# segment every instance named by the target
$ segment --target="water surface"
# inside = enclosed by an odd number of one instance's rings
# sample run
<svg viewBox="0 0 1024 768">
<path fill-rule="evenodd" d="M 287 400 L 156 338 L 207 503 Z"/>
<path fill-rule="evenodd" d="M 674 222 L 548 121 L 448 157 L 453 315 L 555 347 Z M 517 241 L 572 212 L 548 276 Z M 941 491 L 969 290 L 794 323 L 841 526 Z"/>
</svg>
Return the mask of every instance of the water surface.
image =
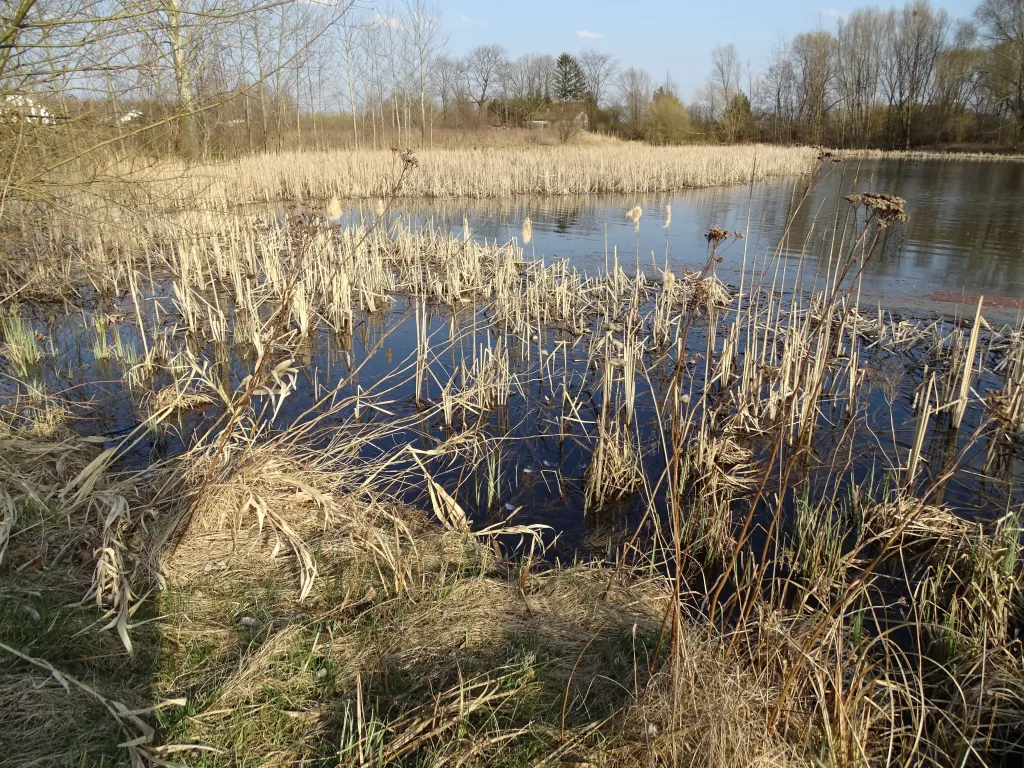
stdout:
<svg viewBox="0 0 1024 768">
<path fill-rule="evenodd" d="M 747 186 L 733 186 L 636 197 L 612 196 L 537 198 L 485 201 L 401 201 L 398 216 L 460 233 L 467 225 L 476 239 L 502 242 L 521 237 L 522 222 L 529 216 L 533 226 L 533 241 L 526 248 L 527 255 L 549 259 L 566 258 L 583 271 L 594 272 L 614 258 L 650 271 L 653 265 L 698 269 L 708 257 L 703 235 L 712 225 L 748 234 L 746 240 L 727 249 L 718 274 L 729 283 L 738 284 L 744 262 L 752 272 L 780 247 L 786 266 L 803 262 L 805 281 L 822 280 L 835 229 L 852 231 L 846 195 L 864 192 L 884 192 L 903 196 L 911 220 L 892 231 L 877 247 L 863 274 L 864 297 L 885 307 L 958 312 L 957 301 L 973 306 L 982 294 L 990 306 L 1014 312 L 1024 295 L 1024 163 L 932 160 L 851 160 L 825 164 L 813 178 L 794 177 Z M 624 213 L 638 204 L 643 210 L 638 233 Z M 371 215 L 371 209 L 355 208 L 345 220 Z"/>
<path fill-rule="evenodd" d="M 1024 200 L 1020 194 L 1024 163 L 848 162 L 824 165 L 816 177 L 639 198 L 603 197 L 450 203 L 405 201 L 389 216 L 501 243 L 520 237 L 524 218 L 533 220 L 533 240 L 525 249 L 527 258 L 566 259 L 584 272 L 599 273 L 613 260 L 651 272 L 654 264 L 699 269 L 709 258 L 704 234 L 712 225 L 747 234 L 724 245 L 717 274 L 731 285 L 753 278 L 789 288 L 799 273 L 806 287 L 821 280 L 838 231 L 848 237 L 858 228 L 844 195 L 869 190 L 904 196 L 911 221 L 889 228 L 864 270 L 863 290 L 869 304 L 954 310 L 958 304 L 938 298 L 1002 300 L 1011 315 L 1024 291 Z M 394 454 L 408 445 L 429 453 L 469 432 L 481 447 L 473 460 L 431 461 L 431 470 L 480 525 L 515 512 L 517 522 L 549 525 L 567 557 L 587 544 L 603 545 L 606 519 L 584 511 L 584 478 L 594 452 L 604 390 L 600 371 L 589 364 L 588 339 L 551 330 L 522 338 L 492 322 L 485 307 L 431 308 L 423 314 L 430 341 L 422 404 L 417 405 L 409 367 L 416 354 L 415 309 L 401 296 L 389 310 L 360 314 L 352 334 L 338 335 L 321 328 L 291 354 L 299 371 L 296 387 L 267 426 L 279 430 L 313 416 L 326 428 L 394 426 L 361 447 L 365 459 Z M 848 384 L 830 374 L 811 451 L 827 469 L 829 457 L 848 456 L 844 482 L 864 483 L 898 469 L 916 438 L 916 395 L 936 365 L 928 339 L 910 346 L 864 345 L 859 354 L 864 385 L 850 410 L 841 397 Z M 30 319 L 54 353 L 45 360 L 43 378 L 50 391 L 63 393 L 81 431 L 118 443 L 145 419 L 145 388 L 132 387 L 123 377 L 143 352 L 128 297 L 120 296 L 111 305 L 65 315 L 43 313 Z M 972 383 L 980 398 L 972 400 L 960 432 L 934 419 L 923 443 L 925 484 L 959 461 L 960 469 L 935 497 L 964 516 L 990 520 L 1023 503 L 1024 448 L 991 429 L 980 395 L 1003 384 L 993 372 L 999 360 L 985 352 L 986 370 Z M 478 351 L 501 341 L 517 381 L 503 407 L 449 421 L 441 416 L 442 389 L 464 377 Z M 676 350 L 647 346 L 637 386 L 635 428 L 645 476 L 658 479 L 666 467 L 659 440 L 661 411 L 678 361 Z M 136 465 L 182 451 L 218 425 L 219 407 L 183 414 L 159 433 L 134 442 L 126 461 Z M 253 368 L 251 351 L 204 341 L 195 353 L 233 391 Z M 705 391 L 699 362 L 709 350 L 721 350 L 728 317 L 719 324 L 693 323 L 685 348 L 696 392 Z M 648 499 L 637 493 L 615 510 L 615 528 L 622 532 L 645 518 Z M 359 396 L 361 413 L 317 405 L 324 392 L 336 389 L 338 398 Z M 179 327 L 169 286 L 153 297 L 164 323 Z M 103 360 L 96 350 L 113 344 L 114 333 L 132 354 L 122 362 Z M 408 500 L 424 503 L 422 480 L 406 458 Z M 636 204 L 645 209 L 637 229 L 624 213 Z M 767 460 L 764 440 L 750 439 L 756 460 Z M 371 213 L 372 206 L 347 212 L 344 224 Z M 146 386 L 169 387 L 172 374 L 164 373 Z M 602 318 L 591 317 L 588 332 L 602 336 Z M 956 321 L 948 319 L 936 333 L 946 339 Z M 990 348 L 988 332 L 979 339 L 979 350 Z M 652 501 L 661 510 L 663 487 Z M 171 348 L 186 343 L 178 331 Z"/>
</svg>

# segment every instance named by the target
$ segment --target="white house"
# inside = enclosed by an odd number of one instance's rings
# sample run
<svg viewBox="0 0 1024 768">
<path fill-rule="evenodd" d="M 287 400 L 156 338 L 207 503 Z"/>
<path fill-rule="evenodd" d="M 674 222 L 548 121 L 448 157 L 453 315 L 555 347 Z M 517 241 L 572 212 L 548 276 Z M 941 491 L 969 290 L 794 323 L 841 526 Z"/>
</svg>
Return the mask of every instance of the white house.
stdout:
<svg viewBox="0 0 1024 768">
<path fill-rule="evenodd" d="M 132 110 L 120 116 L 117 120 L 118 124 L 123 125 L 130 123 L 144 116 L 140 110 Z"/>
<path fill-rule="evenodd" d="M 0 101 L 0 123 L 9 124 L 15 124 L 23 121 L 31 124 L 54 125 L 56 121 L 46 108 L 27 95 L 17 94 L 7 94 Z"/>
</svg>

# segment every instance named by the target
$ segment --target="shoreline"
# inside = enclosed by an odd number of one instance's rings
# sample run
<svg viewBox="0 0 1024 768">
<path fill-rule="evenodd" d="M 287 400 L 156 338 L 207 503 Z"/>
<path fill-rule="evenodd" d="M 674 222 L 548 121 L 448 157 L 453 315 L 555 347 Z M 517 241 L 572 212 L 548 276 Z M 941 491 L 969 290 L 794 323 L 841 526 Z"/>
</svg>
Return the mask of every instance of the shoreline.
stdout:
<svg viewBox="0 0 1024 768">
<path fill-rule="evenodd" d="M 993 162 L 997 161 L 1014 162 L 1024 162 L 1024 153 L 1012 152 L 1003 153 L 997 152 L 945 150 L 892 150 L 870 149 L 835 149 L 828 150 L 846 159 L 911 160 L 938 160 L 972 162 Z"/>
</svg>

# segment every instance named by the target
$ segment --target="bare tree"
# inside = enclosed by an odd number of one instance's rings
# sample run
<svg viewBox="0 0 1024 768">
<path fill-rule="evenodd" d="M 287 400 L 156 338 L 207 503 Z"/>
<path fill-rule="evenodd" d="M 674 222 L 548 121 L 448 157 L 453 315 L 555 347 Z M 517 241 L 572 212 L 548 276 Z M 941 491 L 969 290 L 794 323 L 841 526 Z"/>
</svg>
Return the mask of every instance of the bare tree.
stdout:
<svg viewBox="0 0 1024 768">
<path fill-rule="evenodd" d="M 709 107 L 713 119 L 720 119 L 722 114 L 739 90 L 739 86 L 741 74 L 741 63 L 738 51 L 734 45 L 730 44 L 716 46 L 712 51 L 711 58 L 712 68 L 709 76 L 707 96 L 710 100 Z"/>
<path fill-rule="evenodd" d="M 809 128 L 808 140 L 819 144 L 824 141 L 827 116 L 836 103 L 836 66 L 837 42 L 835 37 L 827 31 L 820 30 L 799 35 L 794 38 L 792 46 L 797 88 L 798 113 Z"/>
<path fill-rule="evenodd" d="M 439 99 L 442 116 L 442 119 L 446 118 L 450 111 L 465 94 L 466 75 L 462 60 L 445 57 L 440 57 L 435 60 L 433 67 L 433 77 L 434 91 Z"/>
<path fill-rule="evenodd" d="M 359 149 L 359 140 L 357 116 L 356 91 L 356 83 L 358 59 L 361 52 L 359 45 L 360 41 L 355 26 L 351 23 L 342 24 L 340 42 L 344 56 L 345 76 L 348 98 L 347 103 L 351 116 L 354 147 Z"/>
<path fill-rule="evenodd" d="M 367 95 L 367 106 L 370 118 L 374 149 L 378 144 L 377 121 L 379 117 L 381 135 L 385 130 L 384 106 L 388 100 L 386 95 L 387 65 L 384 60 L 387 55 L 381 25 L 375 21 L 362 26 L 362 47 L 365 57 L 365 80 L 364 85 Z"/>
<path fill-rule="evenodd" d="M 984 54 L 978 47 L 978 36 L 976 28 L 969 22 L 962 21 L 957 23 L 952 39 L 952 44 L 940 53 L 936 63 L 936 100 L 942 115 L 941 127 L 949 131 L 949 138 L 958 142 L 964 140 L 967 124 L 968 111 L 976 96 L 980 83 L 980 73 Z"/>
<path fill-rule="evenodd" d="M 982 38 L 989 44 L 988 62 L 985 68 L 985 75 L 997 104 L 1004 105 L 1015 119 L 1014 144 L 1018 147 L 1024 139 L 1024 0 L 984 0 L 974 13 L 979 26 Z"/>
<path fill-rule="evenodd" d="M 550 98 L 556 74 L 557 62 L 553 55 L 547 54 L 532 57 L 531 70 L 531 90 L 545 98 Z"/>
<path fill-rule="evenodd" d="M 502 71 L 501 76 L 504 91 L 510 98 L 525 99 L 531 95 L 531 79 L 534 54 L 525 54 L 517 58 L 507 61 Z"/>
<path fill-rule="evenodd" d="M 635 129 L 641 124 L 645 116 L 651 100 L 653 91 L 653 81 L 649 73 L 643 70 L 630 67 L 618 75 L 617 84 L 619 96 L 624 108 L 624 119 Z"/>
<path fill-rule="evenodd" d="M 885 16 L 876 10 L 869 8 L 854 11 L 844 20 L 840 20 L 837 27 L 837 84 L 845 115 L 851 126 L 855 141 L 865 146 L 871 139 L 871 112 L 877 101 L 881 62 L 884 54 L 885 32 Z"/>
<path fill-rule="evenodd" d="M 397 17 L 391 5 L 384 5 L 374 18 L 375 26 L 379 33 L 378 39 L 382 46 L 378 48 L 380 67 L 390 80 L 390 101 L 392 127 L 397 130 L 399 141 L 401 141 L 402 125 L 402 115 L 399 100 L 399 82 L 402 64 L 402 20 Z"/>
<path fill-rule="evenodd" d="M 478 47 L 471 51 L 465 62 L 465 68 L 469 84 L 471 85 L 473 96 L 479 110 L 483 111 L 487 103 L 488 92 L 500 83 L 500 78 L 507 62 L 507 51 L 502 45 L 485 45 Z"/>
<path fill-rule="evenodd" d="M 788 141 L 792 139 L 792 131 L 796 116 L 796 76 L 792 59 L 790 42 L 781 40 L 773 46 L 771 59 L 762 76 L 758 79 L 755 91 L 755 98 L 759 111 L 770 119 L 770 135 L 776 141 Z"/>
<path fill-rule="evenodd" d="M 618 71 L 618 61 L 612 55 L 594 50 L 585 50 L 577 57 L 585 77 L 587 89 L 596 106 L 601 106 L 608 96 L 609 87 Z"/>
<path fill-rule="evenodd" d="M 911 147 L 914 122 L 923 105 L 929 100 L 934 84 L 934 71 L 937 58 L 944 45 L 949 26 L 948 16 L 944 11 L 934 12 L 926 0 L 915 0 L 907 3 L 900 12 L 891 11 L 887 23 L 885 64 L 882 68 L 882 81 L 887 93 L 891 116 L 895 116 L 901 136 L 900 145 Z"/>
<path fill-rule="evenodd" d="M 196 155 L 199 150 L 196 119 L 199 95 L 196 91 L 196 83 L 205 68 L 214 64 L 219 47 L 218 39 L 229 22 L 251 13 L 258 13 L 261 7 L 238 2 L 218 3 L 213 0 L 127 0 L 122 7 L 125 18 L 130 20 L 126 27 L 140 38 L 136 43 L 140 47 L 148 43 L 147 48 L 157 54 L 158 60 L 150 64 L 170 73 L 178 118 L 177 151 L 184 156 Z"/>
<path fill-rule="evenodd" d="M 520 99 L 542 98 L 548 95 L 555 67 L 555 61 L 552 56 L 527 53 L 517 58 L 506 62 L 501 73 L 502 88 L 508 97 Z"/>
</svg>

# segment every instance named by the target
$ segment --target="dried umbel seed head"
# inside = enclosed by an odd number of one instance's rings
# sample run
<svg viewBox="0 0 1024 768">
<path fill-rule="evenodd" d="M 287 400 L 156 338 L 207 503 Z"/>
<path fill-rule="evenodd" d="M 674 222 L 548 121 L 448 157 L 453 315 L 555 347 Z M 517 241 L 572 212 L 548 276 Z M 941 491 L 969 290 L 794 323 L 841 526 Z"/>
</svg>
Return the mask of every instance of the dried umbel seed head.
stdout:
<svg viewBox="0 0 1024 768">
<path fill-rule="evenodd" d="M 418 160 L 411 149 L 405 148 L 407 149 L 396 148 L 392 147 L 392 152 L 396 154 L 403 163 L 403 170 L 409 170 L 418 166 Z"/>
<path fill-rule="evenodd" d="M 876 219 L 883 228 L 894 222 L 905 222 L 910 218 L 905 211 L 905 200 L 900 197 L 885 193 L 861 193 L 863 194 L 846 196 L 846 200 L 854 206 L 863 206 L 870 216 Z"/>
<path fill-rule="evenodd" d="M 716 246 L 728 238 L 732 234 L 717 226 L 712 226 L 705 235 L 706 240 L 710 243 Z"/>
<path fill-rule="evenodd" d="M 522 232 L 523 244 L 526 245 L 532 241 L 533 231 L 532 220 L 528 217 L 523 221 Z"/>
</svg>

